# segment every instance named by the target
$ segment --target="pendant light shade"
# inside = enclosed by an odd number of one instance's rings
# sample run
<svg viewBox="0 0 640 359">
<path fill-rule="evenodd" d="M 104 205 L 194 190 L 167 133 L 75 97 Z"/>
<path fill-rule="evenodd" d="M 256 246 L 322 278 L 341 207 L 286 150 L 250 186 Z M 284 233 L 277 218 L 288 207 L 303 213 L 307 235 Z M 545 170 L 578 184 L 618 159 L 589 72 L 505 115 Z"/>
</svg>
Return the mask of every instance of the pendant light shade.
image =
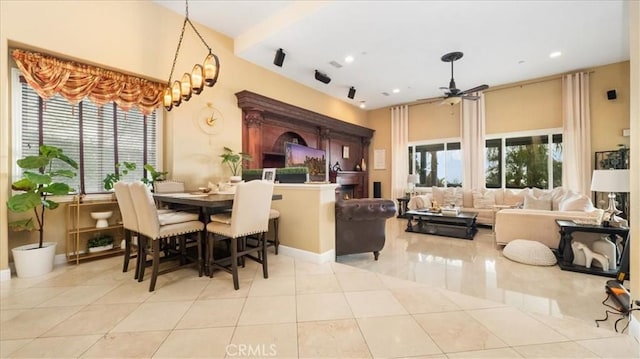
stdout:
<svg viewBox="0 0 640 359">
<path fill-rule="evenodd" d="M 171 88 L 172 98 L 172 102 L 173 106 L 178 107 L 180 106 L 182 100 L 181 99 L 181 82 L 177 80 L 175 80 Z"/>
<path fill-rule="evenodd" d="M 209 55 L 205 58 L 204 65 L 204 81 L 207 86 L 212 87 L 217 81 L 219 70 L 219 61 L 217 56 L 213 53 L 209 53 Z"/>
<path fill-rule="evenodd" d="M 192 88 L 191 77 L 189 73 L 184 73 L 184 74 L 181 81 L 181 92 L 182 98 L 184 101 L 188 101 L 191 97 L 192 92 Z"/>
<path fill-rule="evenodd" d="M 166 87 L 163 94 L 163 105 L 167 111 L 169 111 L 173 108 L 172 101 L 172 90 L 170 87 Z"/>
<path fill-rule="evenodd" d="M 203 69 L 201 65 L 197 64 L 193 66 L 193 69 L 191 75 L 191 86 L 193 93 L 197 95 L 201 93 L 203 89 Z"/>
</svg>

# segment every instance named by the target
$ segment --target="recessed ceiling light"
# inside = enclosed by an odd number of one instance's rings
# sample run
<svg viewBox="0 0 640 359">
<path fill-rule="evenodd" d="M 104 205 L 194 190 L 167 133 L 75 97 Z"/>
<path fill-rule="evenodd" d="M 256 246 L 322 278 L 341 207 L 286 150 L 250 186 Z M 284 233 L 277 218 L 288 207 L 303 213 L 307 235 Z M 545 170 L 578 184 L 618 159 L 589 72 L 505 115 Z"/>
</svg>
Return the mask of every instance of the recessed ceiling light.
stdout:
<svg viewBox="0 0 640 359">
<path fill-rule="evenodd" d="M 352 63 L 354 61 L 354 57 L 350 55 L 348 56 L 346 56 L 344 60 L 345 60 L 346 63 Z"/>
<path fill-rule="evenodd" d="M 391 91 L 394 93 L 399 93 L 400 91 L 400 89 L 398 88 L 396 88 Z"/>
<path fill-rule="evenodd" d="M 557 52 L 553 52 L 549 54 L 549 57 L 552 58 L 556 58 L 562 55 L 563 54 L 559 51 L 555 51 Z"/>
<path fill-rule="evenodd" d="M 520 60 L 519 59 L 518 64 L 524 64 L 525 62 L 525 60 Z"/>
<path fill-rule="evenodd" d="M 364 109 L 366 107 L 366 103 L 365 101 L 361 101 L 359 107 Z"/>
</svg>

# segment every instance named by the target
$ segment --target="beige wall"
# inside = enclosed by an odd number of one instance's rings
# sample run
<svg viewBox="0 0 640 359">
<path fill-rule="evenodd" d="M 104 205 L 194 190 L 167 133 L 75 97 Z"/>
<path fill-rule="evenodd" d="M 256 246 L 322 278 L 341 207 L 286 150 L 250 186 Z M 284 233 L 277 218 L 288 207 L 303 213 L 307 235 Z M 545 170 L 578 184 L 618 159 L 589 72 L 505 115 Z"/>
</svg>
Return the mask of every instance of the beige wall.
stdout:
<svg viewBox="0 0 640 359">
<path fill-rule="evenodd" d="M 10 193 L 11 145 L 9 71 L 10 66 L 8 48 L 14 46 L 39 50 L 55 55 L 138 75 L 165 82 L 169 74 L 177 40 L 184 16 L 148 1 L 0 1 L 0 203 L 4 204 Z M 187 103 L 169 112 L 165 118 L 164 137 L 164 166 L 172 177 L 185 180 L 190 188 L 205 184 L 207 180 L 226 178 L 230 174 L 221 165 L 218 157 L 224 145 L 236 149 L 241 148 L 241 113 L 234 94 L 245 89 L 348 122 L 366 126 L 366 112 L 347 103 L 332 98 L 236 57 L 233 53 L 232 39 L 195 24 L 199 31 L 220 58 L 221 74 L 215 87 L 205 89 L 201 95 L 195 96 Z M 188 28 L 176 66 L 176 75 L 190 70 L 195 63 L 202 63 L 207 51 Z M 199 130 L 194 121 L 195 116 L 209 101 L 224 115 L 224 129 L 221 135 L 210 136 Z M 12 240 L 9 244 L 8 237 L 16 234 L 7 230 L 7 206 L 0 205 L 0 269 L 8 268 L 8 249 L 18 244 Z M 61 244 L 64 240 L 64 211 L 59 211 L 47 220 L 48 234 Z M 110 28 L 97 27 L 111 23 L 103 19 L 113 19 L 117 26 Z M 59 246 L 59 253 L 65 246 Z"/>
<path fill-rule="evenodd" d="M 369 178 L 370 184 L 369 193 L 373 195 L 372 182 L 381 182 L 381 194 L 382 198 L 391 198 L 391 171 L 393 167 L 391 148 L 391 131 L 390 108 L 381 109 L 369 111 L 368 116 L 368 126 L 375 130 L 369 149 Z M 378 149 L 382 149 L 386 150 L 386 161 L 384 170 L 375 170 L 373 162 L 374 150 Z"/>
<path fill-rule="evenodd" d="M 631 206 L 630 211 L 633 215 L 631 219 L 630 240 L 631 243 L 630 258 L 631 267 L 630 290 L 634 294 L 632 298 L 637 299 L 640 292 L 640 171 L 640 99 L 640 64 L 640 2 L 629 2 L 630 26 L 630 85 L 629 98 L 634 99 L 630 104 L 630 122 L 631 134 L 630 143 L 631 159 L 630 202 Z M 637 311 L 633 313 L 635 322 L 635 333 L 630 331 L 630 334 L 635 335 L 636 341 L 640 341 L 640 312 Z"/>
<path fill-rule="evenodd" d="M 562 88 L 560 76 L 552 78 L 536 79 L 489 89 L 485 92 L 486 114 L 486 134 L 492 134 L 555 128 L 562 128 Z M 587 69 L 591 72 L 590 92 L 592 131 L 592 152 L 617 149 L 619 143 L 629 145 L 629 137 L 622 137 L 622 130 L 629 127 L 629 61 Z M 460 137 L 459 105 L 449 106 L 439 105 L 439 101 L 409 105 L 409 142 L 415 141 L 456 137 Z M 391 150 L 390 133 L 391 114 L 389 107 L 368 112 L 369 127 L 376 131 L 371 152 L 375 148 L 385 148 L 389 154 Z M 383 197 L 390 198 L 391 168 L 394 164 L 389 164 L 386 171 L 371 171 L 370 181 L 381 181 L 383 185 Z M 606 91 L 610 89 L 617 89 L 618 98 L 612 102 L 606 99 Z"/>
</svg>

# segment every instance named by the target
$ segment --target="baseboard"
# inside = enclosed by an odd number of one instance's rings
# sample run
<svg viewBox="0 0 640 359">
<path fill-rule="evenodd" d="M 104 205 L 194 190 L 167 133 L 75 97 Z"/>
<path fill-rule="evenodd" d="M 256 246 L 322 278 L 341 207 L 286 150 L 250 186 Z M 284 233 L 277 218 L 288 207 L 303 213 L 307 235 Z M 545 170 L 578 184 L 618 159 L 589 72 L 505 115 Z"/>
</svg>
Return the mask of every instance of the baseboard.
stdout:
<svg viewBox="0 0 640 359">
<path fill-rule="evenodd" d="M 11 269 L 9 268 L 5 269 L 0 270 L 0 282 L 10 280 L 11 278 Z"/>
<path fill-rule="evenodd" d="M 54 256 L 54 265 L 65 264 L 67 263 L 67 259 L 65 254 L 59 254 Z"/>
<path fill-rule="evenodd" d="M 636 340 L 636 342 L 640 343 L 640 320 L 636 319 L 633 315 L 630 315 L 629 331 L 629 335 Z"/>
<path fill-rule="evenodd" d="M 319 263 L 335 262 L 335 250 L 331 250 L 320 254 L 282 245 L 279 245 L 279 253 L 288 256 L 305 261 L 321 264 Z"/>
</svg>

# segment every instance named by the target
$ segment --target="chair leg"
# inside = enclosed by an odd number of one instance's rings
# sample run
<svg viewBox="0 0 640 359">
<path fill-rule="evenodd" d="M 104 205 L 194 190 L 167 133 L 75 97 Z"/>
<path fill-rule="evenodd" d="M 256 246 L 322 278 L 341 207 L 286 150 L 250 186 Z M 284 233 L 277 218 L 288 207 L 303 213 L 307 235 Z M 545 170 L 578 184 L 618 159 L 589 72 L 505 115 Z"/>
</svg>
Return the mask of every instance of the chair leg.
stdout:
<svg viewBox="0 0 640 359">
<path fill-rule="evenodd" d="M 280 244 L 279 239 L 279 234 L 278 230 L 279 224 L 279 218 L 275 218 L 274 220 L 273 218 L 274 230 L 274 240 L 275 254 L 278 255 L 278 249 Z"/>
<path fill-rule="evenodd" d="M 204 241 L 203 237 L 204 237 L 203 232 L 199 232 L 201 233 L 198 233 L 197 242 L 197 264 L 199 272 L 199 277 L 203 277 L 203 271 L 202 250 L 202 246 Z"/>
<path fill-rule="evenodd" d="M 207 236 L 207 246 L 206 244 L 207 252 L 207 266 L 209 277 L 212 278 L 213 276 L 213 259 L 214 261 L 213 254 L 214 234 L 212 233 L 208 233 Z"/>
<path fill-rule="evenodd" d="M 139 235 L 138 240 L 138 248 L 137 265 L 137 269 L 138 273 L 137 278 L 138 282 L 142 282 L 143 280 L 146 264 L 146 255 L 147 257 L 146 247 L 147 243 L 146 236 Z"/>
<path fill-rule="evenodd" d="M 230 246 L 231 246 L 231 262 L 233 281 L 235 290 L 239 290 L 238 268 L 238 240 L 240 240 L 236 238 L 232 238 Z"/>
<path fill-rule="evenodd" d="M 376 260 L 377 262 L 379 255 L 379 251 L 375 251 L 373 252 L 374 256 L 374 260 Z"/>
<path fill-rule="evenodd" d="M 261 235 L 262 239 L 261 243 L 262 247 L 261 250 L 262 254 L 262 258 L 263 276 L 264 278 L 268 278 L 267 254 L 267 240 L 266 233 L 262 233 Z"/>
<path fill-rule="evenodd" d="M 150 283 L 149 291 L 152 292 L 154 291 L 156 283 L 158 273 L 160 257 L 159 255 L 160 249 L 160 243 L 161 239 L 154 239 L 156 240 L 152 240 L 153 246 L 153 254 L 152 269 L 152 273 Z"/>
<path fill-rule="evenodd" d="M 128 267 L 130 260 L 131 240 L 131 231 L 125 229 L 125 249 L 123 267 L 123 272 L 127 272 L 128 271 Z M 136 275 L 137 277 L 137 272 Z"/>
</svg>

